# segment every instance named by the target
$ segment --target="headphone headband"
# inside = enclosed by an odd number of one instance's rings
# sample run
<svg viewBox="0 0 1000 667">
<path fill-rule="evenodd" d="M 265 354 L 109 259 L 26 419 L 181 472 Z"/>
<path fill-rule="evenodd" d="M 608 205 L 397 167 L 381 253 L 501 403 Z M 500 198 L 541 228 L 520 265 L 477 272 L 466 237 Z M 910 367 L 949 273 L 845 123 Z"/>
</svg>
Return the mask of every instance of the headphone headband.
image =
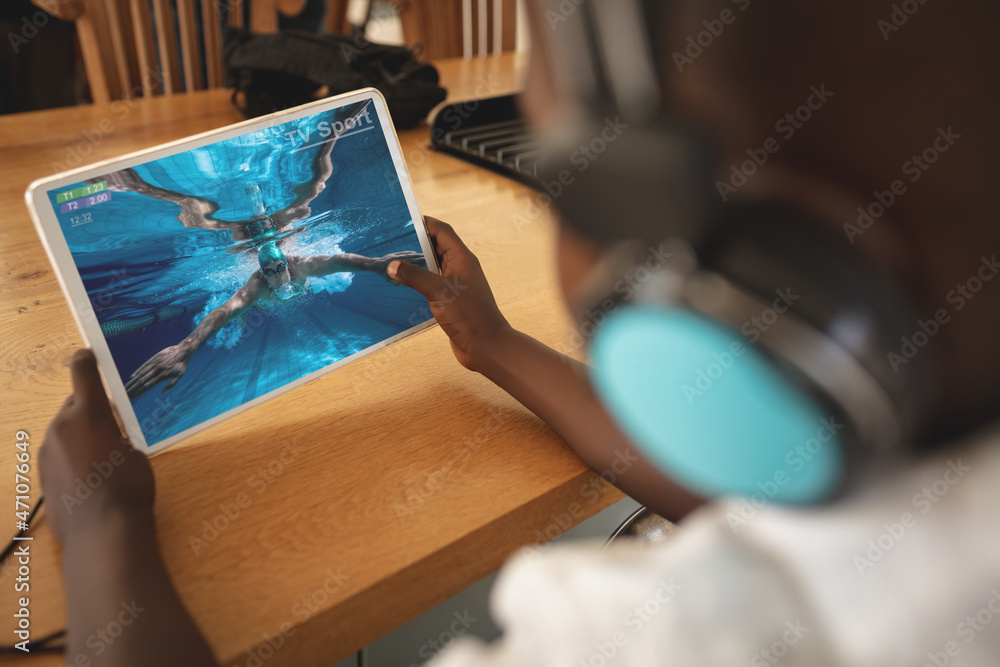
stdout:
<svg viewBox="0 0 1000 667">
<path fill-rule="evenodd" d="M 882 351 L 895 344 L 913 319 L 906 302 L 882 274 L 813 217 L 780 202 L 724 203 L 713 188 L 720 154 L 709 132 L 673 113 L 659 81 L 648 38 L 641 24 L 643 2 L 592 0 L 557 25 L 552 60 L 576 102 L 566 134 L 550 144 L 542 175 L 566 185 L 555 201 L 564 224 L 583 235 L 615 248 L 592 278 L 590 305 L 607 315 L 590 342 L 594 386 L 627 436 L 670 473 L 701 494 L 749 493 L 785 467 L 788 452 L 816 443 L 812 467 L 804 466 L 775 499 L 793 502 L 816 502 L 851 487 L 895 458 L 916 433 L 929 381 L 928 359 L 917 359 L 899 373 L 890 373 Z M 677 253 L 652 270 L 643 254 L 662 243 Z M 771 307 L 775 291 L 796 289 L 802 296 L 776 314 Z M 768 312 L 775 316 L 747 337 L 747 323 Z M 621 280 L 643 270 L 651 275 L 622 291 Z M 696 375 L 704 389 L 689 384 Z"/>
</svg>

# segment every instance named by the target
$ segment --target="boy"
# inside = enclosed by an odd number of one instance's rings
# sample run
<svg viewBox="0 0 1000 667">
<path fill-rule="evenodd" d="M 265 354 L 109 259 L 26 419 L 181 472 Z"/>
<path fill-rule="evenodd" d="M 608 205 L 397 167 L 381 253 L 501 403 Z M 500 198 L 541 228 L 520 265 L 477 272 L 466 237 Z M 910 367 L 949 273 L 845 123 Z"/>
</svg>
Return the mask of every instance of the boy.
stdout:
<svg viewBox="0 0 1000 667">
<path fill-rule="evenodd" d="M 506 632 L 495 646 L 462 639 L 440 658 L 443 665 L 811 665 L 988 665 L 1000 654 L 1000 624 L 991 623 L 1000 606 L 998 523 L 1000 452 L 996 446 L 997 380 L 1000 375 L 1000 283 L 986 283 L 1000 246 L 995 178 L 1000 100 L 992 81 L 998 58 L 993 40 L 999 9 L 987 3 L 763 3 L 691 0 L 644 4 L 662 83 L 682 112 L 717 130 L 727 164 L 741 165 L 749 151 L 780 135 L 779 149 L 751 175 L 720 174 L 720 194 L 735 198 L 775 197 L 795 203 L 850 239 L 858 255 L 885 269 L 923 317 L 945 307 L 952 317 L 926 345 L 941 363 L 918 445 L 940 449 L 917 466 L 900 469 L 831 506 L 794 511 L 764 505 L 748 516 L 740 501 L 720 502 L 689 516 L 682 536 L 658 549 L 555 549 L 533 563 L 517 561 L 506 569 L 494 593 L 494 611 Z M 138 624 L 106 653 L 101 664 L 212 665 L 215 660 L 170 585 L 155 546 L 150 468 L 141 455 L 126 452 L 128 467 L 70 519 L 53 504 L 49 519 L 64 548 L 71 651 L 82 649 L 82 629 L 109 604 L 134 597 L 150 600 L 148 622 Z M 478 262 L 448 225 L 428 220 L 444 279 L 403 263 L 389 265 L 389 275 L 424 294 L 463 365 L 488 376 L 551 424 L 590 463 L 603 455 L 596 434 L 623 441 L 573 363 L 510 328 L 496 306 Z M 74 394 L 51 428 L 40 460 L 47 494 L 55 496 L 120 442 L 91 356 L 82 352 L 73 363 Z M 572 102 L 545 65 L 567 11 L 590 11 L 590 5 L 537 3 L 534 16 L 534 65 L 525 98 L 527 113 L 543 133 L 563 120 Z M 564 226 L 560 230 L 560 273 L 567 300 L 574 303 L 603 245 Z M 680 513 L 666 498 L 677 489 L 649 464 L 636 494 L 647 503 Z M 907 190 L 857 234 L 858 210 L 871 211 L 871 197 L 904 178 Z M 469 286 L 456 300 L 441 298 L 445 277 Z M 810 114 L 795 115 L 804 102 Z"/>
</svg>

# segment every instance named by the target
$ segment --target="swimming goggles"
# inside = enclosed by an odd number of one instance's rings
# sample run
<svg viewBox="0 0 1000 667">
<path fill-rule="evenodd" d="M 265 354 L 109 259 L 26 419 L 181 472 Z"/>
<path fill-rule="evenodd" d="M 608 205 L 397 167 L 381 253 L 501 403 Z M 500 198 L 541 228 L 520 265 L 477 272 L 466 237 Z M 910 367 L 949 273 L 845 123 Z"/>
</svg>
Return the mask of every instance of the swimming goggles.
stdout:
<svg viewBox="0 0 1000 667">
<path fill-rule="evenodd" d="M 264 268 L 262 269 L 265 276 L 270 276 L 282 273 L 286 268 L 286 262 L 281 262 L 277 268 Z"/>
</svg>

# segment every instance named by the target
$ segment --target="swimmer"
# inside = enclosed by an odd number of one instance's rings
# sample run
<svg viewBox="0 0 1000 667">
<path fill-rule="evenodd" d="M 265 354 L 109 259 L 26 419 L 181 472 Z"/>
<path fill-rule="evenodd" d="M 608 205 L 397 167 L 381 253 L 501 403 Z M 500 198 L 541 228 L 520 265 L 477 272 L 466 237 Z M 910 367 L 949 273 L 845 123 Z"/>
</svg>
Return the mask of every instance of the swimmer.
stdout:
<svg viewBox="0 0 1000 667">
<path fill-rule="evenodd" d="M 126 385 L 128 396 L 133 400 L 159 383 L 167 381 L 164 391 L 172 388 L 185 373 L 188 361 L 204 342 L 213 336 L 230 321 L 248 311 L 253 304 L 276 303 L 294 298 L 303 293 L 308 277 L 323 276 L 336 273 L 366 271 L 378 274 L 389 280 L 386 271 L 392 261 L 399 260 L 415 264 L 423 260 L 423 254 L 410 251 L 393 253 L 375 259 L 355 254 L 304 256 L 286 255 L 271 241 L 261 247 L 258 253 L 260 267 L 239 290 L 222 305 L 212 310 L 184 340 L 159 352 L 139 367 Z"/>
<path fill-rule="evenodd" d="M 114 191 L 128 191 L 177 204 L 181 209 L 175 218 L 186 227 L 217 231 L 229 231 L 234 241 L 256 241 L 268 239 L 285 230 L 294 222 L 307 218 L 312 214 L 311 203 L 326 187 L 326 182 L 334 172 L 330 153 L 337 142 L 335 138 L 319 144 L 311 165 L 312 176 L 309 181 L 295 186 L 290 191 L 296 196 L 289 205 L 277 211 L 269 212 L 260 183 L 251 182 L 243 186 L 243 192 L 249 200 L 254 213 L 250 219 L 233 221 L 220 219 L 215 216 L 221 207 L 218 203 L 205 197 L 185 194 L 147 183 L 133 168 L 125 169 L 87 181 L 91 183 L 106 180 L 108 189 Z M 357 108 L 346 108 L 347 123 L 352 124 L 360 117 L 368 113 L 368 101 Z"/>
</svg>

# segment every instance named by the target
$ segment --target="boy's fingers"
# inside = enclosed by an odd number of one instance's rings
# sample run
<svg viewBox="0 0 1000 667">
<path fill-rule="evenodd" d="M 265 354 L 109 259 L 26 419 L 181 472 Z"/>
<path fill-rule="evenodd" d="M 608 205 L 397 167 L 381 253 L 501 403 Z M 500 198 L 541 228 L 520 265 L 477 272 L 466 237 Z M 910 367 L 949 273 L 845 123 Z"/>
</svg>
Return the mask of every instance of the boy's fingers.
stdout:
<svg viewBox="0 0 1000 667">
<path fill-rule="evenodd" d="M 74 395 L 70 394 L 64 402 L 60 409 L 60 413 L 65 411 L 69 409 L 74 403 Z"/>
<path fill-rule="evenodd" d="M 433 217 L 425 216 L 425 222 L 428 233 L 435 240 L 439 247 L 439 252 L 443 253 L 447 249 L 451 247 L 457 248 L 468 252 L 467 248 L 452 226 Z"/>
<path fill-rule="evenodd" d="M 430 236 L 437 236 L 443 226 L 447 225 L 444 223 L 438 219 L 430 216 L 424 216 L 425 228 Z"/>
<path fill-rule="evenodd" d="M 100 401 L 107 403 L 107 398 L 100 377 L 95 356 L 90 350 L 80 349 L 74 355 L 71 362 L 71 374 L 73 390 L 75 400 L 86 406 L 92 406 Z"/>
<path fill-rule="evenodd" d="M 443 279 L 439 276 L 413 264 L 399 260 L 394 260 L 387 266 L 387 274 L 396 281 L 419 292 L 425 297 L 429 299 L 442 287 Z"/>
</svg>

